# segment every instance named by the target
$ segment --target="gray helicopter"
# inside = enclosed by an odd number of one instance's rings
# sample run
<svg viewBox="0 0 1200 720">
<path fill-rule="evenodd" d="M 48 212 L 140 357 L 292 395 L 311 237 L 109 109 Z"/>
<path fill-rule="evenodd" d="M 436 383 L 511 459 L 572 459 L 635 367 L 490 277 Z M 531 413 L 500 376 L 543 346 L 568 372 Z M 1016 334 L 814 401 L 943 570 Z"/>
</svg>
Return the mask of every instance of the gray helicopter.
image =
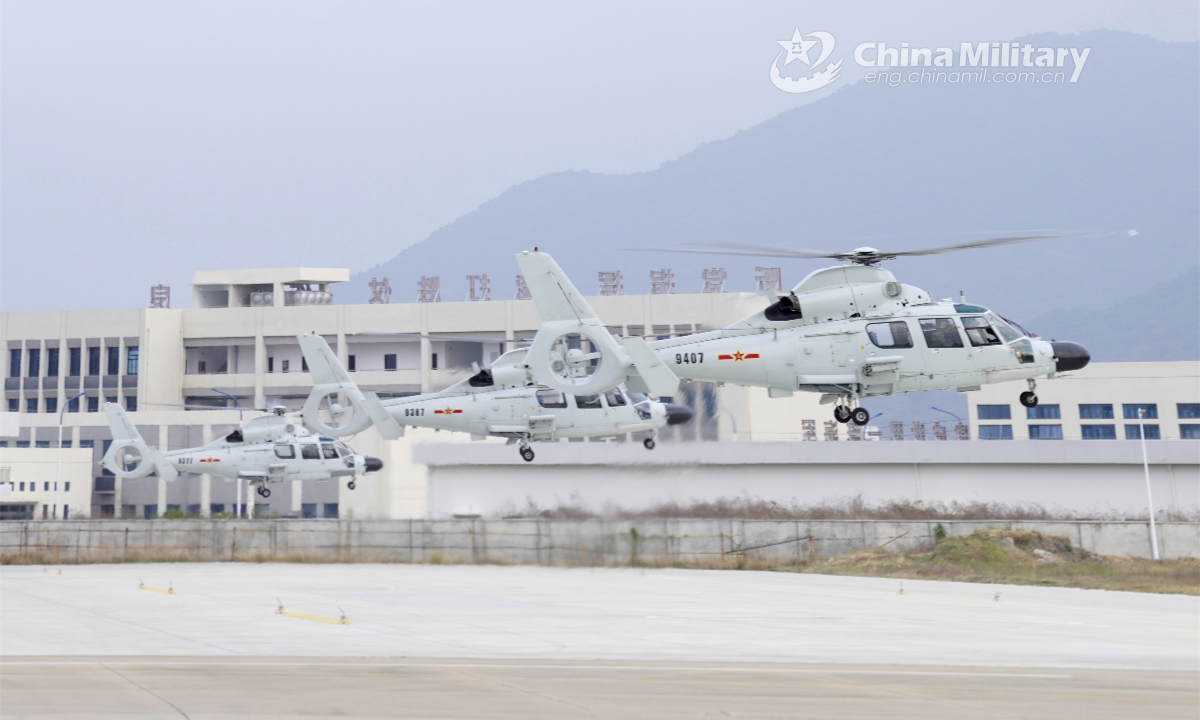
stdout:
<svg viewBox="0 0 1200 720">
<path fill-rule="evenodd" d="M 821 393 L 821 404 L 834 404 L 834 419 L 865 426 L 871 415 L 859 405 L 859 398 L 925 390 L 976 390 L 985 384 L 1025 380 L 1029 388 L 1018 397 L 1023 407 L 1037 406 L 1036 380 L 1085 367 L 1091 359 L 1087 350 L 1077 343 L 1045 341 L 986 308 L 960 301 L 934 301 L 926 291 L 899 283 L 892 273 L 877 266 L 880 261 L 904 255 L 923 255 L 1067 236 L 1044 235 L 1006 238 L 917 251 L 881 252 L 869 247 L 846 253 L 820 253 L 750 245 L 724 253 L 781 257 L 830 257 L 850 262 L 810 273 L 786 295 L 773 294 L 767 307 L 723 329 L 646 343 L 668 369 L 680 378 L 767 388 L 770 398 L 790 397 L 796 391 Z M 550 254 L 535 251 L 515 256 L 544 321 L 556 334 L 585 336 L 592 348 L 563 359 L 554 349 L 557 338 L 548 332 L 530 347 L 527 361 L 530 374 L 543 384 L 566 393 L 597 394 L 625 380 L 635 389 L 640 379 L 624 340 L 612 337 Z M 587 373 L 563 375 L 564 362 Z"/>
<path fill-rule="evenodd" d="M 127 479 L 141 478 L 155 471 L 164 480 L 175 480 L 181 471 L 219 476 L 229 481 L 245 479 L 265 498 L 271 495 L 269 484 L 295 480 L 324 480 L 349 477 L 348 488 L 354 490 L 356 478 L 383 468 L 379 459 L 354 453 L 348 446 L 334 438 L 314 435 L 284 414 L 284 408 L 278 408 L 272 413 L 251 418 L 232 431 L 204 446 L 165 452 L 148 445 L 123 409 L 115 403 L 106 403 L 105 410 L 113 440 L 103 459 L 104 466 L 115 475 Z"/>
<path fill-rule="evenodd" d="M 525 364 L 526 348 L 504 353 L 485 370 L 474 364 L 474 375 L 439 392 L 382 400 L 374 393 L 360 391 L 323 337 L 313 334 L 297 336 L 315 385 L 302 410 L 306 424 L 324 434 L 336 437 L 351 436 L 374 424 L 384 439 L 395 439 L 403 435 L 406 426 L 470 433 L 474 440 L 492 436 L 507 438 L 509 444 L 518 444 L 521 457 L 529 463 L 536 456 L 529 443 L 564 438 L 609 437 L 627 434 L 641 435 L 644 447 L 654 449 L 657 432 L 665 426 L 686 423 L 693 416 L 689 407 L 654 401 L 642 394 L 627 392 L 617 383 L 594 395 L 570 394 L 533 382 Z M 332 399 L 337 394 L 347 399 L 348 407 Z"/>
</svg>

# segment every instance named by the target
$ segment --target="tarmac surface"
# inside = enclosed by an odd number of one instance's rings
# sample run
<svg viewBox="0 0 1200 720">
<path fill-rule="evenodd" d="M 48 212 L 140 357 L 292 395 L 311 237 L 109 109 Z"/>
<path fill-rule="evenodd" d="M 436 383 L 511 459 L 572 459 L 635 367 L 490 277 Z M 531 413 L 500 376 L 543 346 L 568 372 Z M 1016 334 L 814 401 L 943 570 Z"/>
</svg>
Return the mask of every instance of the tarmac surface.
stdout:
<svg viewBox="0 0 1200 720">
<path fill-rule="evenodd" d="M 1200 712 L 1200 597 L 923 581 L 898 580 L 757 572 L 659 569 L 404 565 L 211 564 L 78 565 L 72 567 L 0 567 L 0 715 L 8 717 L 708 717 L 1197 717 Z"/>
</svg>

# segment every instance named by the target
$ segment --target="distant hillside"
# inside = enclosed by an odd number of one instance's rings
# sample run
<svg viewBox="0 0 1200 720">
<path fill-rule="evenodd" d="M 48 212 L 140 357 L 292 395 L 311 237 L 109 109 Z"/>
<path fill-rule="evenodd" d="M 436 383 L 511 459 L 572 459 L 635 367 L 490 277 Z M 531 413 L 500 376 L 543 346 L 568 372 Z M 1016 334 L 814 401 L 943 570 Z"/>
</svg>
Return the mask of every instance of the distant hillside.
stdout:
<svg viewBox="0 0 1200 720">
<path fill-rule="evenodd" d="M 1200 46 L 1196 43 L 1165 43 L 1129 33 L 1098 31 L 1081 36 L 1020 38 L 1034 45 L 1091 46 L 1092 52 L 1079 82 L 1072 85 L 854 85 L 723 140 L 710 143 L 651 172 L 621 175 L 569 172 L 553 174 L 514 187 L 375 268 L 355 276 L 338 301 L 365 302 L 368 277 L 388 275 L 399 299 L 412 301 L 420 275 L 440 275 L 446 301 L 467 296 L 466 274 L 489 273 L 495 298 L 513 297 L 517 270 L 512 254 L 536 245 L 552 252 L 585 293 L 597 292 L 597 270 L 622 270 L 627 294 L 649 291 L 649 269 L 673 267 L 679 292 L 698 292 L 702 267 L 723 266 L 730 272 L 729 290 L 752 290 L 756 265 L 781 266 L 788 286 L 823 264 L 818 262 L 632 252 L 625 248 L 736 240 L 838 250 L 864 245 L 918 247 L 1013 231 L 1080 229 L 1107 233 L 1094 237 L 896 261 L 888 266 L 904 281 L 946 298 L 959 293 L 1019 321 L 1088 301 L 1116 304 L 1200 261 Z M 1120 335 L 1156 358 L 1160 337 Z M 1200 305 L 1200 287 L 1181 288 L 1180 304 Z M 1175 340 L 1166 337 L 1160 350 L 1174 352 Z"/>
<path fill-rule="evenodd" d="M 1080 342 L 1088 348 L 1095 362 L 1200 360 L 1200 302 L 1196 301 L 1200 284 L 1200 267 L 1192 267 L 1189 271 L 1174 279 L 1155 285 L 1145 292 L 1115 303 L 1097 299 L 1091 305 L 1049 312 L 1028 322 L 1025 327 L 1043 337 Z"/>
</svg>

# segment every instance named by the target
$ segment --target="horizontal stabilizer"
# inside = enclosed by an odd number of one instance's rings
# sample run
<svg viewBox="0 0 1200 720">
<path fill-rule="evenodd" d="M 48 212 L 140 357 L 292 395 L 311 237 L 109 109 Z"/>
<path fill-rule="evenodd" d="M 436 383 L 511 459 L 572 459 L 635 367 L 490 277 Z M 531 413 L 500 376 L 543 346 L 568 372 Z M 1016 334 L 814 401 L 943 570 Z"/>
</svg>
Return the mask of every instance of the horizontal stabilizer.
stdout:
<svg viewBox="0 0 1200 720">
<path fill-rule="evenodd" d="M 627 353 L 634 364 L 643 383 L 652 395 L 670 397 L 674 396 L 678 389 L 679 379 L 661 358 L 649 347 L 644 339 L 639 337 L 629 337 L 623 339 L 622 343 Z"/>
</svg>

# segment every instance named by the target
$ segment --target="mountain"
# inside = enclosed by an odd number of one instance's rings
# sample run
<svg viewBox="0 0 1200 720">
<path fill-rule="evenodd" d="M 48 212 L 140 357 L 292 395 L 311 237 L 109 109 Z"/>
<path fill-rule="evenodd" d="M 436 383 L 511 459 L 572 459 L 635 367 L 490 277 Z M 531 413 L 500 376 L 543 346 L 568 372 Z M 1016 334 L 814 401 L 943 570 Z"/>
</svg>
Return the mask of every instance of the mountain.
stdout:
<svg viewBox="0 0 1200 720">
<path fill-rule="evenodd" d="M 371 276 L 389 276 L 398 300 L 412 301 L 420 275 L 441 276 L 443 300 L 465 299 L 467 274 L 489 273 L 494 298 L 513 297 L 517 270 L 512 254 L 536 246 L 551 252 L 585 293 L 597 292 L 597 271 L 622 270 L 627 293 L 648 292 L 650 269 L 673 268 L 678 292 L 698 292 L 702 267 L 726 267 L 729 290 L 753 290 L 756 266 L 780 266 L 788 287 L 826 262 L 631 251 L 694 242 L 743 241 L 825 250 L 922 247 L 1014 232 L 1088 229 L 1092 235 L 1017 246 L 891 261 L 888 266 L 901 280 L 947 298 L 964 291 L 969 301 L 989 306 L 1018 321 L 1081 304 L 1080 299 L 1116 306 L 1200 260 L 1200 44 L 1163 42 L 1130 33 L 1097 31 L 1075 36 L 1044 35 L 1018 39 L 1036 46 L 1091 47 L 1090 57 L 1076 84 L 855 84 L 643 173 L 609 175 L 586 172 L 558 172 L 515 186 L 383 264 L 355 276 L 338 301 L 365 302 Z M 1174 339 L 1139 333 L 1125 342 L 1142 344 L 1150 357 L 1174 351 Z M 1181 287 L 1180 303 L 1200 306 L 1200 286 Z"/>
<path fill-rule="evenodd" d="M 1029 321 L 1026 327 L 1045 338 L 1066 339 L 1079 342 L 1088 348 L 1094 361 L 1167 361 L 1200 360 L 1200 304 L 1196 297 L 1200 282 L 1200 265 L 1173 279 L 1156 284 L 1147 291 L 1113 304 L 1103 305 L 1097 302 L 1089 306 L 1078 306 L 1072 309 L 1053 311 Z"/>
</svg>

